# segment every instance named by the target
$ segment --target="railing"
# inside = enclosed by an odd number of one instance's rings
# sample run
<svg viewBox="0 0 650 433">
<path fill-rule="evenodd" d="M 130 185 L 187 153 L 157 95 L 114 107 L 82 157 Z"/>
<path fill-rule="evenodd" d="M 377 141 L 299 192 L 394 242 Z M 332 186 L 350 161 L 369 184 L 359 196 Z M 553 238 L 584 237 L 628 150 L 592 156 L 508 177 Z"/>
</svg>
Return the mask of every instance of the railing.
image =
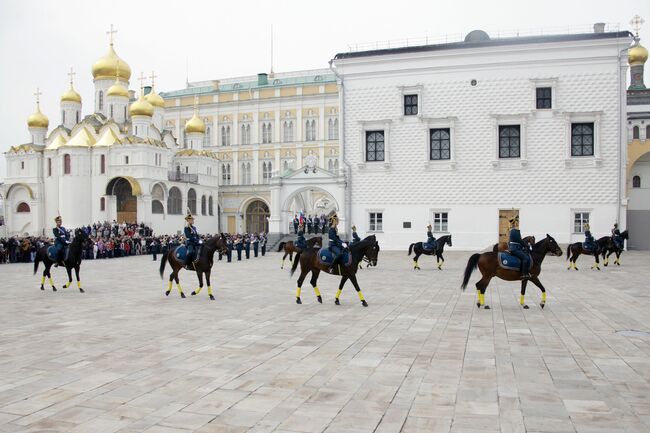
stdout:
<svg viewBox="0 0 650 433">
<path fill-rule="evenodd" d="M 175 171 L 168 171 L 168 180 L 171 181 L 185 182 L 197 184 L 198 182 L 198 174 L 183 173 Z"/>
</svg>

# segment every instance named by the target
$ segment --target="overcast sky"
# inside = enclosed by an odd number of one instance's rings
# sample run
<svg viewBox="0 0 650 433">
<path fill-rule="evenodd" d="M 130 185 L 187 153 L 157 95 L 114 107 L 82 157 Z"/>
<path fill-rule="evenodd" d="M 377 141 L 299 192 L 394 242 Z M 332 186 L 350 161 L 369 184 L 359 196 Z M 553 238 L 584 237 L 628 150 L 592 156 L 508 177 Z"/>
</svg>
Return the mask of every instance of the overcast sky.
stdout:
<svg viewBox="0 0 650 433">
<path fill-rule="evenodd" d="M 155 70 L 158 77 L 156 87 L 160 91 L 184 88 L 188 63 L 190 81 L 223 78 L 267 72 L 270 68 L 270 26 L 274 27 L 274 71 L 279 72 L 328 67 L 327 63 L 337 52 L 347 51 L 350 44 L 387 40 L 463 34 L 478 28 L 494 33 L 499 30 L 527 30 L 585 25 L 596 22 L 619 23 L 622 29 L 630 29 L 629 20 L 637 13 L 649 21 L 641 31 L 641 37 L 650 34 L 650 0 L 550 0 L 533 2 L 518 0 L 437 1 L 331 0 L 278 0 L 265 2 L 164 0 L 151 1 L 33 0 L 0 0 L 0 53 L 1 59 L 0 102 L 0 152 L 6 152 L 10 146 L 30 141 L 25 120 L 34 110 L 34 93 L 37 86 L 42 90 L 41 109 L 50 118 L 50 130 L 60 123 L 59 98 L 68 85 L 67 73 L 71 65 L 76 72 L 75 87 L 84 100 L 83 115 L 88 114 L 92 107 L 92 63 L 106 52 L 108 41 L 106 32 L 112 23 L 116 28 L 115 49 L 132 68 L 131 89 L 138 89 L 137 75 Z M 0 180 L 5 176 L 5 161 L 3 155 L 0 159 Z"/>
</svg>

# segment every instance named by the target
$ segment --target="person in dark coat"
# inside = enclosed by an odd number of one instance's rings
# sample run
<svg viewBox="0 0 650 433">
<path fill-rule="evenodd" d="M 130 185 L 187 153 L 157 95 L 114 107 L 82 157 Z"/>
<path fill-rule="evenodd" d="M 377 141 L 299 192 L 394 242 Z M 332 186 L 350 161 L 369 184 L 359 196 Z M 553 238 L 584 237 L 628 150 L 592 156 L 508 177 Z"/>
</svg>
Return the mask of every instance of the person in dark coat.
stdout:
<svg viewBox="0 0 650 433">
<path fill-rule="evenodd" d="M 227 239 L 227 262 L 230 263 L 231 263 L 232 259 L 233 241 L 231 236 L 228 236 Z"/>
<path fill-rule="evenodd" d="M 295 215 L 293 220 L 294 232 L 296 234 L 298 233 L 298 229 L 299 223 L 298 217 L 299 216 Z"/>
<path fill-rule="evenodd" d="M 307 220 L 306 218 L 307 232 L 308 234 L 312 234 L 313 222 L 311 215 L 308 215 Z"/>
<path fill-rule="evenodd" d="M 531 277 L 529 272 L 530 270 L 530 259 L 528 251 L 529 247 L 522 239 L 519 227 L 519 218 L 515 217 L 509 221 L 510 227 L 508 248 L 510 253 L 520 259 L 521 262 L 520 271 L 522 275 L 522 279 L 527 279 Z"/>
<path fill-rule="evenodd" d="M 244 236 L 244 247 L 245 251 L 246 259 L 249 259 L 250 257 L 251 242 L 250 235 L 246 234 Z"/>
<path fill-rule="evenodd" d="M 265 233 L 261 233 L 260 236 L 260 243 L 261 255 L 264 256 L 265 256 L 266 250 L 266 246 L 267 240 L 266 235 Z"/>
<path fill-rule="evenodd" d="M 436 240 L 432 233 L 432 226 L 429 224 L 427 227 L 427 236 L 426 249 L 434 251 L 436 247 Z"/>
<path fill-rule="evenodd" d="M 328 272 L 332 273 L 335 267 L 339 262 L 343 252 L 347 248 L 347 244 L 342 241 L 338 235 L 338 231 L 337 227 L 338 223 L 338 217 L 334 211 L 329 217 L 329 221 L 330 227 L 328 232 L 329 244 L 329 249 L 332 253 L 334 257 L 331 265 Z"/>
<path fill-rule="evenodd" d="M 298 250 L 295 252 L 301 252 L 307 248 L 307 242 L 304 235 L 304 226 L 300 224 L 298 232 L 297 237 L 294 243 L 294 247 Z"/>
<path fill-rule="evenodd" d="M 585 231 L 584 233 L 585 235 L 584 248 L 588 250 L 593 251 L 595 248 L 595 240 L 591 232 L 590 231 L 590 226 L 587 222 L 584 226 Z"/>
<path fill-rule="evenodd" d="M 252 245 L 253 249 L 254 257 L 258 257 L 259 245 L 260 240 L 258 235 L 256 232 L 252 237 Z"/>
<path fill-rule="evenodd" d="M 360 237 L 358 236 L 357 229 L 355 225 L 353 225 L 352 228 L 352 240 L 351 244 L 355 244 L 361 241 Z"/>
<path fill-rule="evenodd" d="M 237 252 L 237 260 L 240 261 L 241 261 L 242 252 L 243 246 L 243 241 L 241 237 L 241 235 L 238 235 L 234 243 L 235 248 Z"/>
<path fill-rule="evenodd" d="M 53 229 L 53 233 L 55 241 L 55 248 L 57 252 L 57 260 L 59 262 L 54 265 L 57 266 L 64 261 L 67 255 L 67 248 L 70 243 L 70 236 L 66 229 L 62 225 L 62 218 L 60 215 L 55 218 L 56 227 Z"/>
<path fill-rule="evenodd" d="M 188 209 L 188 212 L 185 218 L 187 224 L 184 229 L 184 235 L 186 239 L 185 244 L 187 248 L 187 251 L 185 263 L 185 267 L 189 269 L 191 265 L 198 256 L 198 249 L 202 241 L 199 236 L 198 232 L 196 228 L 193 224 L 195 219 Z"/>
</svg>

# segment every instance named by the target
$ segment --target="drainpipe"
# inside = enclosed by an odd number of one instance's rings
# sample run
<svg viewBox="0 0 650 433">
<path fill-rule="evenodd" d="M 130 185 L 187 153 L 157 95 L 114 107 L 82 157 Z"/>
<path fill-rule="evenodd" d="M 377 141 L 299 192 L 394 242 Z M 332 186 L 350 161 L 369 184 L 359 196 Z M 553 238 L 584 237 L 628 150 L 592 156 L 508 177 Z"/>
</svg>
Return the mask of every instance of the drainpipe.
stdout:
<svg viewBox="0 0 650 433">
<path fill-rule="evenodd" d="M 627 56 L 628 46 L 624 50 L 619 50 L 618 57 L 618 76 L 619 86 L 618 109 L 619 113 L 618 132 L 619 147 L 618 158 L 618 178 L 617 182 L 618 186 L 617 195 L 617 213 L 616 222 L 620 224 L 621 216 L 621 210 L 622 190 L 624 185 L 626 188 L 627 174 L 627 166 L 625 173 L 626 178 L 625 183 L 622 181 L 623 169 L 622 165 L 625 160 L 623 152 L 626 150 L 627 140 L 623 140 L 622 134 L 623 130 L 623 123 L 627 120 L 627 116 L 623 119 L 623 103 L 626 102 L 626 92 L 624 88 L 624 79 L 621 64 L 625 52 L 625 59 Z M 627 220 L 626 225 L 623 229 L 627 229 Z"/>
<path fill-rule="evenodd" d="M 351 194 L 352 174 L 351 163 L 346 159 L 344 130 L 345 118 L 345 114 L 344 93 L 345 89 L 343 79 L 337 72 L 333 65 L 333 58 L 329 62 L 329 67 L 336 77 L 340 84 L 339 101 L 340 120 L 339 123 L 339 137 L 341 153 L 341 158 L 347 169 L 348 174 L 347 178 L 345 196 L 346 194 L 346 218 L 348 226 L 346 229 L 346 234 L 351 226 Z"/>
</svg>

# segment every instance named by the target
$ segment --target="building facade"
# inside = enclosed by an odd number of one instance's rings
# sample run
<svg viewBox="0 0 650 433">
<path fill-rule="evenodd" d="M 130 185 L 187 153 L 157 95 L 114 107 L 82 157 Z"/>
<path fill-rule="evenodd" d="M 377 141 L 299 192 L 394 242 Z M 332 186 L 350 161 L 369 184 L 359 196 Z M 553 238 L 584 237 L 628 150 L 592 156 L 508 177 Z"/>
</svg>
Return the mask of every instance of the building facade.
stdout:
<svg viewBox="0 0 650 433">
<path fill-rule="evenodd" d="M 594 33 L 570 35 L 492 39 L 483 31 L 470 32 L 464 42 L 338 54 L 332 61 L 342 82 L 343 143 L 342 161 L 350 167 L 351 202 L 350 219 L 363 233 L 375 233 L 384 249 L 406 249 L 410 243 L 425 240 L 426 226 L 432 224 L 436 237 L 452 233 L 454 247 L 479 250 L 507 237 L 507 220 L 518 214 L 523 234 L 540 237 L 548 233 L 563 243 L 583 240 L 587 221 L 596 235 L 608 234 L 615 221 L 625 227 L 625 106 L 627 62 L 626 51 L 632 41 L 629 32 L 605 32 L 597 27 Z"/>
</svg>

